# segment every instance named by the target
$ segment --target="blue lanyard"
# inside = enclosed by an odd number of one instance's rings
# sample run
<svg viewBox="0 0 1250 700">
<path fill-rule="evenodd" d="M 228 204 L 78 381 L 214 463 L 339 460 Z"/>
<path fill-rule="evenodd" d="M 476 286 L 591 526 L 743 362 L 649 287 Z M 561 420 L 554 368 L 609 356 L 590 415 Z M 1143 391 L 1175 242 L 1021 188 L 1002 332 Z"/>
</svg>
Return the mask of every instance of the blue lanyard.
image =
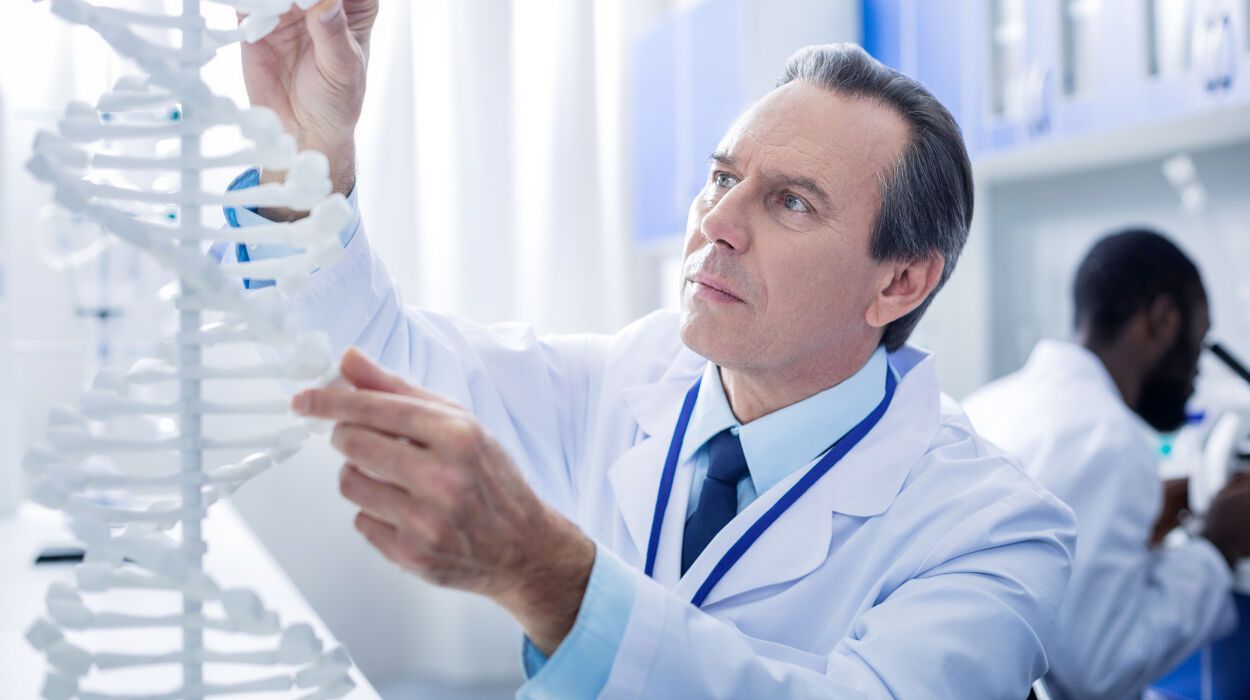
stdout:
<svg viewBox="0 0 1250 700">
<path fill-rule="evenodd" d="M 881 419 L 891 402 L 897 382 L 892 372 L 887 368 L 884 397 L 870 413 L 834 444 L 818 462 L 810 469 L 733 544 L 716 564 L 690 602 L 697 607 L 701 606 L 714 587 L 728 572 L 763 533 L 813 485 L 859 443 Z M 652 577 L 665 512 L 669 501 L 681 447 L 697 397 L 701 381 L 701 376 L 687 392 L 670 444 L 659 486 L 645 563 L 645 574 Z"/>
</svg>

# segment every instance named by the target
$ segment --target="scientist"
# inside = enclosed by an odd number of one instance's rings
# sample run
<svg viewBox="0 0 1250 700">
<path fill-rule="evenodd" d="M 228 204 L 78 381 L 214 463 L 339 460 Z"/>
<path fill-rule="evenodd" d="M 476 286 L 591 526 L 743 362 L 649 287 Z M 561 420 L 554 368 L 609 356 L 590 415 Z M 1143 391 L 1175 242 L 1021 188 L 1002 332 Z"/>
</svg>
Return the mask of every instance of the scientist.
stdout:
<svg viewBox="0 0 1250 700">
<path fill-rule="evenodd" d="M 688 215 L 681 313 L 655 312 L 614 335 L 537 336 L 521 325 L 486 326 L 406 307 L 358 221 L 344 232 L 345 256 L 290 297 L 290 312 L 348 346 L 341 370 L 350 387 L 310 390 L 293 399 L 298 412 L 336 420 L 332 443 L 345 457 L 340 490 L 361 508 L 354 525 L 383 555 L 431 582 L 487 595 L 513 615 L 526 631 L 524 697 L 759 698 L 802 697 L 1023 698 L 1048 666 L 1044 650 L 1068 578 L 1075 526 L 1071 511 L 973 433 L 961 411 L 939 393 L 933 359 L 903 344 L 963 248 L 972 212 L 972 173 L 958 127 L 940 103 L 917 83 L 883 66 L 852 45 L 805 48 L 788 62 L 782 84 L 745 112 L 724 136 Z M 353 130 L 361 104 L 374 2 L 327 0 L 304 16 L 293 12 L 267 40 L 245 49 L 244 68 L 252 101 L 275 108 L 303 146 L 327 152 L 339 191 L 354 192 Z M 241 211 L 240 226 L 261 219 Z"/>
<path fill-rule="evenodd" d="M 1176 547 L 1152 547 L 1152 530 L 1166 531 L 1176 520 L 1177 503 L 1166 507 L 1150 431 L 1176 431 L 1186 422 L 1185 404 L 1193 389 L 1203 338 L 1209 326 L 1206 295 L 1196 266 L 1169 240 L 1149 230 L 1128 230 L 1102 239 L 1090 250 L 1076 272 L 1074 288 L 1076 343 L 1042 340 L 1021 370 L 978 390 L 964 405 L 977 431 L 1023 459 L 1027 472 L 1073 508 L 1078 518 L 1078 544 L 1071 583 L 1061 610 L 1057 633 L 1047 651 L 1052 665 L 1045 682 L 1054 698 L 1138 698 L 1149 682 L 1234 625 L 1230 564 L 1250 552 L 1250 483 L 1230 484 L 1214 501 L 1200 535 Z"/>
</svg>

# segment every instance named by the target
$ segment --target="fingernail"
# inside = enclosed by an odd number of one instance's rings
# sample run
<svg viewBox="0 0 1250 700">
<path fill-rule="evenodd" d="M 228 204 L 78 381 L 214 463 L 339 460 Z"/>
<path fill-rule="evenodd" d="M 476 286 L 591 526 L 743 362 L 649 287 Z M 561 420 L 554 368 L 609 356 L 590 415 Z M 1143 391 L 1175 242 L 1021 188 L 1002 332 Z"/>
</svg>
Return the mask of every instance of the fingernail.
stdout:
<svg viewBox="0 0 1250 700">
<path fill-rule="evenodd" d="M 342 10 L 342 5 L 341 0 L 335 0 L 326 10 L 322 12 L 319 18 L 323 23 L 327 23 L 336 19 Z"/>
<path fill-rule="evenodd" d="M 307 413 L 311 406 L 311 398 L 308 391 L 304 391 L 297 394 L 292 398 L 291 405 L 294 411 L 302 415 Z"/>
</svg>

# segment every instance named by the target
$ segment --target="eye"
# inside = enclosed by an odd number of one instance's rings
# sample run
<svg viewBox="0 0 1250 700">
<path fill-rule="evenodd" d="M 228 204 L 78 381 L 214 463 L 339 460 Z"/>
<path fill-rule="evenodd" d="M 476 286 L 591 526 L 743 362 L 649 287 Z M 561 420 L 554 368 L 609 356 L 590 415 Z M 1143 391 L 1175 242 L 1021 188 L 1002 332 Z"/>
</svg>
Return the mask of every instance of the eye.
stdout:
<svg viewBox="0 0 1250 700">
<path fill-rule="evenodd" d="M 718 171 L 713 174 L 713 181 L 716 186 L 727 189 L 736 185 L 738 181 L 737 178 L 723 171 Z"/>
<path fill-rule="evenodd" d="M 801 198 L 791 193 L 783 193 L 783 205 L 788 210 L 799 213 L 808 213 L 810 209 L 805 201 Z"/>
</svg>

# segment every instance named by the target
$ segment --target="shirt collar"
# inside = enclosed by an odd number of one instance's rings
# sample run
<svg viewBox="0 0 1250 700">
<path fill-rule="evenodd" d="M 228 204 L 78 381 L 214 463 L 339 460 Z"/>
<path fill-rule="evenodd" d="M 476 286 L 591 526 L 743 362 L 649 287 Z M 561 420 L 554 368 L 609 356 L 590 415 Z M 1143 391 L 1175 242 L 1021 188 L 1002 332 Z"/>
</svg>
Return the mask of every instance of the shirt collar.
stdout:
<svg viewBox="0 0 1250 700">
<path fill-rule="evenodd" d="M 718 367 L 710 362 L 705 366 L 699 392 L 682 447 L 680 460 L 684 461 L 691 458 L 709 439 L 729 427 L 740 437 L 755 491 L 761 494 L 799 468 L 813 461 L 873 410 L 884 396 L 884 377 L 889 365 L 884 347 L 878 347 L 866 363 L 854 375 L 837 385 L 743 425 L 734 416 L 725 394 Z"/>
</svg>

